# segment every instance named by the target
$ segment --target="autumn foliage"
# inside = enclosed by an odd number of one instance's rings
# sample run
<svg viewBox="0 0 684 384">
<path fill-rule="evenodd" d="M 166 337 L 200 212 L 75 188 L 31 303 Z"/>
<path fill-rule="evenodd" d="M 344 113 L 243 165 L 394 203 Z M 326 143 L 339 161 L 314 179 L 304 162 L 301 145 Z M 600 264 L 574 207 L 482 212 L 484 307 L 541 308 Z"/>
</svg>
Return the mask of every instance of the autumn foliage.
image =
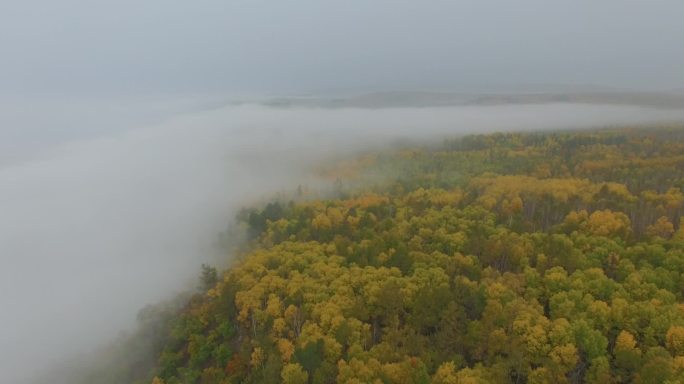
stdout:
<svg viewBox="0 0 684 384">
<path fill-rule="evenodd" d="M 448 140 L 439 146 L 376 154 L 335 167 L 334 175 L 354 174 L 354 183 L 337 198 L 272 204 L 242 216 L 251 240 L 247 251 L 206 293 L 196 297 L 177 316 L 152 375 L 156 383 L 541 383 L 684 382 L 684 237 L 681 226 L 684 207 L 684 129 L 664 129 L 535 134 L 499 134 Z"/>
</svg>

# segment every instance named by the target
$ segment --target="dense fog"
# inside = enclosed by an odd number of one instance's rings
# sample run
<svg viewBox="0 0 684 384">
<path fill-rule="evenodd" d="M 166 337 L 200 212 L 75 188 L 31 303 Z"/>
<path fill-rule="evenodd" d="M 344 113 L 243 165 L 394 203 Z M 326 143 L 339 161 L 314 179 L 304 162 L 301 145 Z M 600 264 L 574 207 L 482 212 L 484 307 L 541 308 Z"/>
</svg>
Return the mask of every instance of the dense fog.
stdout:
<svg viewBox="0 0 684 384">
<path fill-rule="evenodd" d="M 30 138 L 31 127 L 25 127 L 20 148 L 24 155 L 14 157 L 0 166 L 0 321 L 0 382 L 23 383 L 41 374 L 35 367 L 51 368 L 99 346 L 132 326 L 137 312 L 144 305 L 172 296 L 176 292 L 193 286 L 202 262 L 214 261 L 216 236 L 230 224 L 237 209 L 283 191 L 293 191 L 299 184 L 317 185 L 313 169 L 327 159 L 361 150 L 384 147 L 405 139 L 435 141 L 442 137 L 478 132 L 575 128 L 683 120 L 684 112 L 627 107 L 560 104 L 539 105 L 424 108 L 344 109 L 271 108 L 252 104 L 217 107 L 205 98 L 194 102 L 169 101 L 150 115 L 150 103 L 129 103 L 125 120 L 119 110 L 86 100 L 77 105 L 96 113 L 102 125 L 91 118 L 83 118 L 38 108 L 44 128 L 49 129 L 50 121 L 70 127 L 71 135 L 37 143 Z M 12 122 L 19 142 L 21 124 L 30 119 L 18 119 Z"/>
</svg>

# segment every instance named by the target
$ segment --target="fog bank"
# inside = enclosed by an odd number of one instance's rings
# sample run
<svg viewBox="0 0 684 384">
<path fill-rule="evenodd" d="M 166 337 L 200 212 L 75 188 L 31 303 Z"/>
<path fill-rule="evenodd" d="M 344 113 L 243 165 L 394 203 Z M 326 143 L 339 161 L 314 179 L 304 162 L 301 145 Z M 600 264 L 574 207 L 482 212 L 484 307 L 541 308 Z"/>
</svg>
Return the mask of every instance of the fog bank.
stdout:
<svg viewBox="0 0 684 384">
<path fill-rule="evenodd" d="M 49 367 L 74 354 L 86 352 L 132 325 L 137 311 L 146 304 L 170 296 L 196 277 L 201 263 L 210 259 L 216 234 L 225 229 L 239 207 L 282 190 L 293 190 L 298 184 L 315 182 L 310 171 L 321 160 L 353 151 L 387 145 L 400 140 L 431 140 L 450 135 L 478 132 L 559 129 L 684 120 L 684 111 L 586 105 L 555 104 L 537 105 L 426 108 L 342 109 L 274 108 L 253 105 L 233 106 L 185 113 L 174 117 L 126 121 L 136 129 L 104 130 L 93 138 L 79 133 L 98 128 L 117 115 L 117 109 L 83 121 L 89 125 L 61 142 L 49 155 L 0 167 L 0 382 L 27 383 L 35 374 L 35 366 Z M 43 115 L 42 125 L 49 127 L 51 118 Z"/>
</svg>

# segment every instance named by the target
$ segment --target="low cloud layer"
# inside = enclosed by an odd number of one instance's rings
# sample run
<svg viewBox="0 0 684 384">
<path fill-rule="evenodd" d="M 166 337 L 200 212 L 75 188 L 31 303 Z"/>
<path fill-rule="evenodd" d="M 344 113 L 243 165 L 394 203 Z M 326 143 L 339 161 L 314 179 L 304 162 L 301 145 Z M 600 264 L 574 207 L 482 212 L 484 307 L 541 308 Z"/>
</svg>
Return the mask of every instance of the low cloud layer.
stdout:
<svg viewBox="0 0 684 384">
<path fill-rule="evenodd" d="M 178 115 L 153 124 L 115 133 L 107 131 L 94 138 L 72 137 L 47 157 L 0 166 L 0 382 L 27 383 L 35 373 L 35 367 L 57 365 L 66 357 L 89 351 L 132 325 L 138 308 L 184 289 L 197 275 L 200 264 L 210 258 L 216 234 L 226 228 L 238 207 L 281 190 L 291 190 L 301 183 L 312 182 L 310 169 L 324 159 L 358 150 L 379 147 L 401 140 L 433 140 L 446 136 L 477 132 L 579 128 L 598 126 L 684 120 L 683 111 L 659 111 L 640 108 L 561 104 L 517 106 L 380 109 L 335 109 L 271 108 L 251 105 L 227 107 Z M 102 113 L 102 122 L 112 117 Z"/>
</svg>

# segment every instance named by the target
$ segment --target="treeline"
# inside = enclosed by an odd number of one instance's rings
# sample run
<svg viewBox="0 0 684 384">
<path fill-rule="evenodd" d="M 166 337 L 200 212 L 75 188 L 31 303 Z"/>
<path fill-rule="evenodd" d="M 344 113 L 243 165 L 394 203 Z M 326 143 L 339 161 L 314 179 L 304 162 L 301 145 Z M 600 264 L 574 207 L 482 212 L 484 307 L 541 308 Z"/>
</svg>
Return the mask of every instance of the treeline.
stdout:
<svg viewBox="0 0 684 384">
<path fill-rule="evenodd" d="M 481 135 L 446 141 L 436 148 L 409 149 L 363 157 L 363 167 L 353 161 L 329 174 L 377 182 L 338 199 L 270 204 L 263 208 L 244 210 L 240 217 L 251 238 L 249 250 L 234 267 L 217 276 L 205 269 L 206 293 L 195 295 L 172 322 L 156 366 L 149 374 L 154 383 L 617 383 L 647 383 L 684 382 L 684 228 L 681 223 L 684 206 L 684 129 L 670 127 L 580 132 Z"/>
</svg>

